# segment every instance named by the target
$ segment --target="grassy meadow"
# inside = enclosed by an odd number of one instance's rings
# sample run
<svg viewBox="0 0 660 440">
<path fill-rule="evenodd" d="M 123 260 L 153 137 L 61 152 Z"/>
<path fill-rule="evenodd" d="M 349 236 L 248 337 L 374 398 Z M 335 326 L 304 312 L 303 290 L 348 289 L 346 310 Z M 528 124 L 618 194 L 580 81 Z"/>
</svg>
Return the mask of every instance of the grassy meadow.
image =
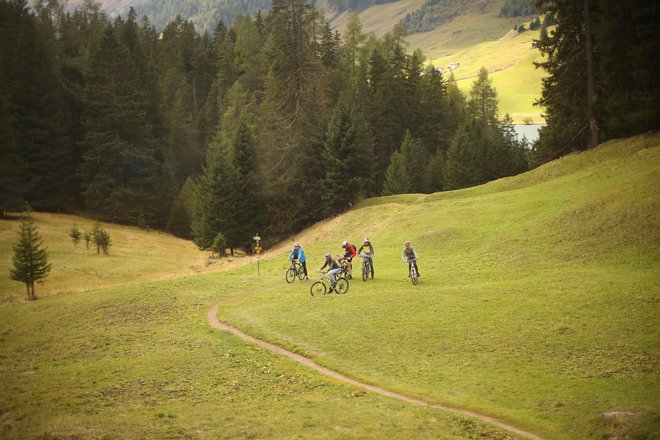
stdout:
<svg viewBox="0 0 660 440">
<path fill-rule="evenodd" d="M 246 332 L 299 353 L 351 377 L 410 396 L 486 414 L 549 439 L 660 438 L 660 220 L 660 136 L 651 134 L 607 143 L 587 153 L 571 155 L 527 173 L 469 189 L 428 195 L 413 194 L 364 200 L 345 214 L 321 222 L 262 254 L 259 277 L 254 258 L 238 258 L 205 268 L 206 255 L 187 243 L 161 234 L 104 224 L 114 238 L 110 256 L 90 255 L 74 247 L 66 235 L 71 223 L 83 219 L 40 214 L 35 218 L 51 252 L 54 272 L 36 292 L 42 299 L 26 303 L 23 286 L 6 278 L 0 286 L 0 438 L 225 438 L 338 439 L 342 438 L 497 439 L 514 437 L 473 421 L 375 395 L 325 377 L 284 358 L 209 327 L 205 313 L 219 302 L 218 317 Z M 309 288 L 325 252 L 339 253 L 341 240 L 359 242 L 367 235 L 375 245 L 375 280 L 354 279 L 346 295 L 309 296 Z M 286 257 L 294 240 L 301 242 L 307 254 L 311 281 L 285 282 Z M 407 238 L 419 253 L 420 285 L 411 285 L 400 253 Z M 9 262 L 17 222 L 1 221 L 0 263 Z M 162 250 L 147 250 L 162 239 Z"/>
</svg>

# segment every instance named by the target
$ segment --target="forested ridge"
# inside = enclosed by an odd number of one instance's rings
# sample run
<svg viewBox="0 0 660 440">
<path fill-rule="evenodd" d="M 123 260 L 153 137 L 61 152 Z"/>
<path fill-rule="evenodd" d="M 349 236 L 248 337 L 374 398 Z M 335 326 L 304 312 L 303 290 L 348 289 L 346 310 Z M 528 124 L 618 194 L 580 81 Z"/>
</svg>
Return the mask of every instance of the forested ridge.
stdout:
<svg viewBox="0 0 660 440">
<path fill-rule="evenodd" d="M 232 25 L 234 17 L 240 14 L 255 17 L 260 11 L 266 13 L 270 10 L 271 0 L 244 0 L 240 1 L 232 0 L 145 0 L 136 4 L 135 8 L 139 16 L 147 15 L 156 29 L 163 29 L 176 15 L 193 22 L 198 32 L 202 33 L 205 31 L 212 32 L 217 22 L 222 21 L 228 25 Z M 397 0 L 309 0 L 311 4 L 317 5 L 318 9 L 327 14 L 340 13 L 347 11 L 360 11 L 377 4 L 389 3 Z"/>
<path fill-rule="evenodd" d="M 577 126 L 584 113 L 561 114 L 576 121 L 553 121 L 563 110 L 551 99 L 558 92 L 546 84 L 542 100 L 549 110 L 549 123 L 538 147 L 531 148 L 515 138 L 509 118 L 498 114 L 497 95 L 484 69 L 465 97 L 451 80 L 426 64 L 422 53 L 405 47 L 400 26 L 380 39 L 363 33 L 357 14 L 352 16 L 343 35 L 336 33 L 316 9 L 302 0 L 273 0 L 269 12 L 236 16 L 231 26 L 218 21 L 212 33 L 199 33 L 192 22 L 177 18 L 158 33 L 152 22 L 131 10 L 127 16 L 111 19 L 92 3 L 68 13 L 57 1 L 44 2 L 31 11 L 24 0 L 1 1 L 0 6 L 0 127 L 3 211 L 23 209 L 25 201 L 37 210 L 80 211 L 99 219 L 167 230 L 207 248 L 219 241 L 230 247 L 248 246 L 255 231 L 271 241 L 346 209 L 360 198 L 384 194 L 439 191 L 474 185 L 523 171 L 531 165 L 586 146 L 578 130 L 568 146 L 553 140 Z M 637 125 L 618 129 L 616 113 L 609 111 L 600 123 L 601 139 L 657 127 L 657 110 L 646 96 L 631 100 Z M 550 55 L 548 70 L 561 78 L 561 69 L 552 70 L 561 60 Z M 551 51 L 554 34 L 544 41 L 542 50 Z M 571 97 L 579 100 L 583 89 L 571 89 Z M 647 61 L 641 57 L 631 59 L 646 69 Z M 562 9 L 551 12 L 561 20 Z"/>
</svg>

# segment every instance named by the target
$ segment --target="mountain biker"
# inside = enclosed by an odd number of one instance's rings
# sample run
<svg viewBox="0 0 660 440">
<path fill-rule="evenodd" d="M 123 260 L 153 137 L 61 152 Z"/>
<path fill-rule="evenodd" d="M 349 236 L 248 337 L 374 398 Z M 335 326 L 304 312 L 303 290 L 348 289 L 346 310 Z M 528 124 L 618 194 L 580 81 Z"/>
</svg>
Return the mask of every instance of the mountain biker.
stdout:
<svg viewBox="0 0 660 440">
<path fill-rule="evenodd" d="M 355 246 L 346 241 L 342 242 L 342 247 L 345 251 L 344 258 L 347 262 L 347 275 L 349 279 L 352 279 L 352 260 L 356 255 L 356 250 Z"/>
<path fill-rule="evenodd" d="M 371 273 L 371 277 L 373 280 L 374 275 L 373 256 L 375 252 L 373 246 L 370 242 L 368 238 L 365 238 L 364 241 L 363 245 L 357 250 L 357 255 L 362 255 L 362 253 L 371 257 L 370 267 Z"/>
<path fill-rule="evenodd" d="M 323 266 L 319 270 L 320 273 L 326 267 L 328 267 L 328 275 L 331 281 L 331 291 L 334 287 L 336 282 L 337 275 L 341 272 L 341 267 L 337 260 L 333 259 L 331 253 L 325 253 L 325 261 Z"/>
<path fill-rule="evenodd" d="M 306 280 L 308 279 L 308 275 L 306 265 L 306 257 L 304 251 L 297 241 L 294 245 L 293 249 L 288 257 L 288 261 L 294 260 L 298 260 L 302 266 Z"/>
<path fill-rule="evenodd" d="M 420 276 L 419 271 L 417 265 L 417 259 L 418 257 L 415 251 L 411 246 L 411 242 L 406 240 L 404 250 L 403 248 L 402 258 L 404 262 L 408 262 L 409 264 L 413 264 L 418 277 Z"/>
</svg>

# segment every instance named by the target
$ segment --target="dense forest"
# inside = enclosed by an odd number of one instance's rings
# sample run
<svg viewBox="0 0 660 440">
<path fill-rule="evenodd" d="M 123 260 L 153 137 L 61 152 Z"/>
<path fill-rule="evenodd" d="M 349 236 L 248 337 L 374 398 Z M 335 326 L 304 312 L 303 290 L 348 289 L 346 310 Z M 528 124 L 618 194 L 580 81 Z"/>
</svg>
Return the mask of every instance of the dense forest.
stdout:
<svg viewBox="0 0 660 440">
<path fill-rule="evenodd" d="M 256 230 L 271 241 L 347 208 L 357 200 L 374 195 L 447 190 L 473 185 L 526 170 L 530 159 L 534 164 L 585 146 L 578 129 L 587 113 L 572 111 L 562 115 L 561 100 L 554 102 L 552 85 L 562 80 L 561 57 L 551 52 L 546 67 L 555 80 L 546 83 L 542 100 L 548 106 L 549 124 L 538 147 L 530 148 L 515 138 L 509 119 L 497 113 L 497 96 L 486 70 L 482 70 L 465 97 L 452 80 L 428 65 L 420 51 L 408 52 L 399 26 L 382 38 L 364 34 L 356 14 L 352 16 L 343 36 L 334 31 L 314 7 L 301 0 L 273 0 L 269 13 L 236 16 L 231 27 L 218 21 L 212 34 L 197 32 L 193 23 L 177 17 L 159 33 L 147 17 L 139 18 L 133 9 L 126 17 L 110 19 L 92 3 L 71 12 L 52 0 L 29 10 L 25 0 L 1 1 L 0 6 L 0 180 L 0 207 L 4 211 L 23 209 L 25 201 L 38 210 L 80 212 L 97 219 L 168 230 L 179 236 L 193 239 L 203 249 L 222 239 L 229 247 L 247 247 Z M 618 100 L 597 102 L 609 111 L 597 114 L 602 138 L 657 127 L 657 88 L 641 70 L 630 70 L 646 82 L 637 86 L 622 83 L 631 96 L 610 87 L 607 94 Z M 647 67 L 645 58 L 657 44 L 657 38 L 640 53 L 630 52 L 630 66 Z M 545 40 L 542 50 L 550 51 L 562 28 L 562 10 L 555 10 L 559 30 Z M 582 88 L 567 89 L 571 99 L 580 100 Z M 630 112 L 616 114 L 626 98 Z M 623 114 L 637 125 L 621 124 L 619 117 Z M 573 136 L 568 146 L 553 140 Z M 651 96 L 640 93 L 649 85 Z M 596 60 L 598 70 L 606 58 Z M 638 43 L 632 35 L 626 44 Z"/>
</svg>

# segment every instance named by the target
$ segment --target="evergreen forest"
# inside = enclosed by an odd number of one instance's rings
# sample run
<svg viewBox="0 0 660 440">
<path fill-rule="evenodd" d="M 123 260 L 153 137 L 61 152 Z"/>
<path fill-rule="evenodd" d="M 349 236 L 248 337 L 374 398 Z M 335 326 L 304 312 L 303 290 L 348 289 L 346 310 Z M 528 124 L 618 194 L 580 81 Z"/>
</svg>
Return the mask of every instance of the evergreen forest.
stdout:
<svg viewBox="0 0 660 440">
<path fill-rule="evenodd" d="M 540 102 L 547 110 L 548 125 L 534 147 L 516 139 L 509 116 L 498 114 L 497 94 L 483 68 L 468 95 L 462 94 L 451 79 L 429 65 L 420 51 L 406 47 L 401 25 L 381 38 L 365 34 L 355 14 L 341 36 L 314 7 L 303 0 L 272 0 L 269 12 L 234 16 L 230 26 L 220 19 L 210 32 L 200 32 L 191 21 L 176 17 L 159 32 L 149 17 L 140 17 L 132 8 L 127 15 L 111 19 L 92 1 L 71 12 L 56 0 L 42 1 L 31 9 L 25 0 L 0 0 L 0 207 L 4 211 L 22 210 L 26 202 L 35 210 L 82 213 L 95 219 L 167 230 L 208 250 L 220 236 L 228 247 L 248 248 L 257 230 L 267 244 L 346 209 L 364 197 L 412 192 L 426 193 L 461 188 L 516 174 L 566 153 L 594 146 L 594 129 L 598 141 L 658 128 L 659 85 L 653 81 L 658 62 L 657 11 L 641 0 L 628 10 L 613 0 L 586 1 L 594 7 L 586 12 L 571 2 L 537 1 L 537 6 L 555 18 L 558 26 L 540 44 L 548 74 Z M 588 29 L 592 39 L 579 38 Z"/>
</svg>

